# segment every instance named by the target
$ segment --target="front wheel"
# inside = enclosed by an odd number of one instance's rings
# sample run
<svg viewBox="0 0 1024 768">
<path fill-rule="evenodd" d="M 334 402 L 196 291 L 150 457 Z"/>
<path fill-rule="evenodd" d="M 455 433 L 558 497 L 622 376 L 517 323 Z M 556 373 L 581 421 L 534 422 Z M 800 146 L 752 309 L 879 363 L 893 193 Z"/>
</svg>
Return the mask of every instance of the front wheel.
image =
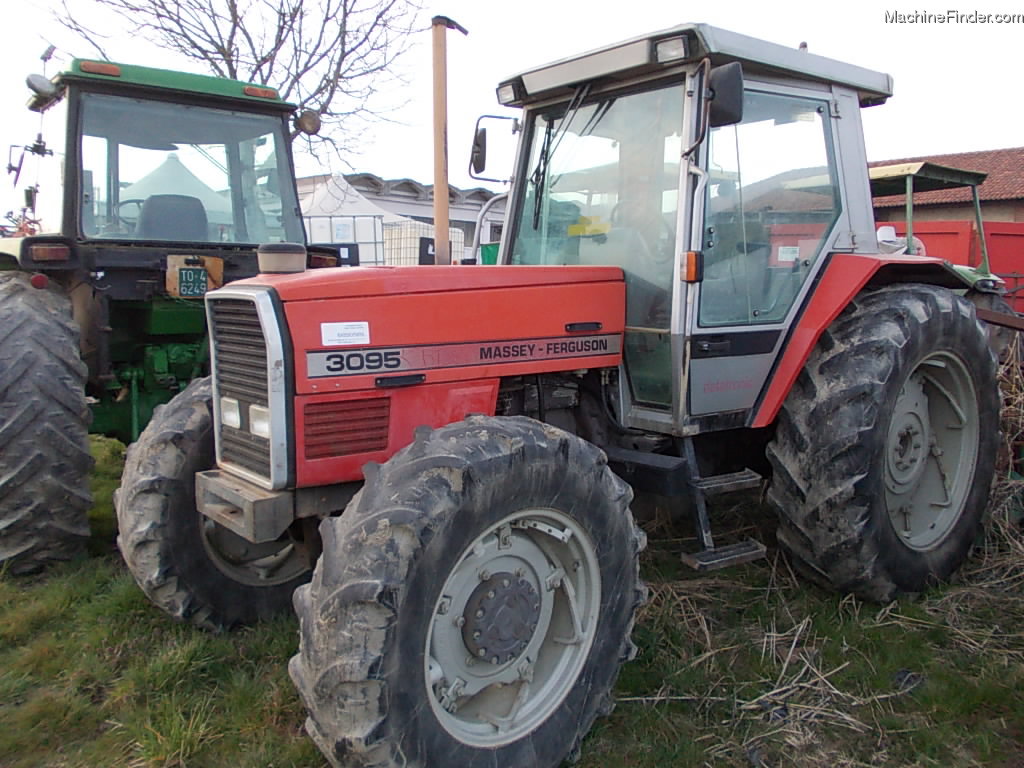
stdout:
<svg viewBox="0 0 1024 768">
<path fill-rule="evenodd" d="M 861 293 L 824 333 L 780 411 L 776 435 L 767 452 L 774 471 L 768 499 L 780 515 L 779 541 L 804 568 L 842 591 L 885 602 L 902 593 L 916 593 L 950 577 L 965 560 L 981 526 L 993 475 L 999 435 L 999 400 L 995 362 L 986 333 L 969 302 L 938 286 L 903 284 Z"/>
<path fill-rule="evenodd" d="M 645 542 L 629 511 L 630 489 L 608 469 L 604 455 L 595 447 L 561 430 L 524 418 L 473 417 L 466 422 L 419 434 L 415 442 L 367 477 L 366 485 L 341 516 L 321 523 L 324 550 L 311 584 L 296 591 L 295 604 L 301 627 L 299 653 L 291 660 L 290 673 L 309 712 L 306 729 L 333 765 L 526 765 L 551 768 L 577 747 L 598 714 L 610 711 L 610 693 L 621 664 L 635 653 L 629 634 L 644 591 L 638 575 L 638 555 Z"/>
<path fill-rule="evenodd" d="M 159 406 L 137 442 L 128 448 L 121 486 L 114 496 L 119 529 L 118 544 L 129 570 L 151 601 L 171 616 L 209 630 L 220 630 L 254 622 L 288 610 L 294 588 L 309 578 L 310 569 L 302 548 L 285 536 L 274 542 L 253 544 L 202 515 L 195 501 L 195 473 L 214 467 L 214 439 L 212 429 L 212 392 L 209 378 L 195 380 L 166 405 Z"/>
</svg>

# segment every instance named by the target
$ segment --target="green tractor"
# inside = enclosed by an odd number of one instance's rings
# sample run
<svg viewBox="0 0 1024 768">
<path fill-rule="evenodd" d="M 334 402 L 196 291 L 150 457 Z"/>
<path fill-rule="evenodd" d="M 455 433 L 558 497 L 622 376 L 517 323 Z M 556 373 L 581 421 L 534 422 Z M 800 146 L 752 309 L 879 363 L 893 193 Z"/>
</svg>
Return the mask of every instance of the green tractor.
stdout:
<svg viewBox="0 0 1024 768">
<path fill-rule="evenodd" d="M 46 127 L 64 129 L 64 140 L 47 142 L 42 133 L 25 151 L 40 156 L 63 153 L 59 226 L 40 234 L 23 213 L 21 230 L 0 239 L 0 512 L 0 564 L 11 572 L 30 572 L 77 554 L 88 535 L 90 453 L 88 431 L 133 441 L 156 409 L 208 370 L 203 295 L 226 282 L 257 274 L 257 243 L 304 243 L 290 144 L 293 131 L 317 132 L 319 115 L 306 111 L 289 123 L 296 109 L 270 88 L 243 82 L 101 61 L 77 60 L 55 77 L 29 76 L 30 110 L 47 114 Z M 310 253 L 311 266 L 336 266 L 337 253 Z M 26 193 L 27 209 L 35 209 L 35 186 Z"/>
</svg>

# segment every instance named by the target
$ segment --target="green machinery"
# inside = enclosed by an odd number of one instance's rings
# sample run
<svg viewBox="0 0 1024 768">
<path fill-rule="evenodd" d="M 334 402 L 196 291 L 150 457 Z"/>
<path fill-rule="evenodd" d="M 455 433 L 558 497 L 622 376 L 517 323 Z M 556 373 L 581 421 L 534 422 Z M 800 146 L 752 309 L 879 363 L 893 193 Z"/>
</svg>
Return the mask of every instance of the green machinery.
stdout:
<svg viewBox="0 0 1024 768">
<path fill-rule="evenodd" d="M 315 133 L 320 127 L 317 113 L 304 112 L 292 121 L 295 109 L 273 89 L 256 84 L 101 61 L 77 60 L 55 77 L 29 76 L 30 110 L 45 113 L 44 130 L 8 169 L 19 173 L 26 153 L 39 156 L 40 169 L 60 170 L 60 201 L 40 195 L 46 229 L 42 231 L 24 215 L 17 236 L 0 238 L 0 429 L 6 437 L 0 449 L 0 560 L 30 570 L 66 554 L 53 539 L 82 539 L 88 502 L 88 430 L 117 437 L 126 443 L 136 439 L 154 411 L 207 369 L 203 295 L 227 282 L 257 274 L 257 244 L 305 241 L 290 145 L 295 132 Z M 310 254 L 311 267 L 337 265 L 336 251 Z M 36 187 L 27 189 L 27 209 L 36 210 Z"/>
</svg>

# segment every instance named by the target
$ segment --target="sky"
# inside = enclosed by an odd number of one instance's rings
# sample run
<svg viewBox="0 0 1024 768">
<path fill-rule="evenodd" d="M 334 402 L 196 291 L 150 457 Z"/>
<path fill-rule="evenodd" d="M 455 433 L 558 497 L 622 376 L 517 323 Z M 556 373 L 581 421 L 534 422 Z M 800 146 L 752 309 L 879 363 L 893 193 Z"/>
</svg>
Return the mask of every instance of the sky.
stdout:
<svg viewBox="0 0 1024 768">
<path fill-rule="evenodd" d="M 691 5 L 665 0 L 523 0 L 500 4 L 490 0 L 423 0 L 422 30 L 399 67 L 406 84 L 393 88 L 393 103 L 399 105 L 366 135 L 359 152 L 324 165 L 298 157 L 299 174 L 367 172 L 386 178 L 410 178 L 432 184 L 431 59 L 429 21 L 434 14 L 446 15 L 465 27 L 470 34 L 447 33 L 450 183 L 463 187 L 478 186 L 466 173 L 474 124 L 480 114 L 515 114 L 498 106 L 494 89 L 500 81 L 531 67 L 685 22 L 704 22 L 792 47 L 806 41 L 811 52 L 892 74 L 895 94 L 886 104 L 863 110 L 868 159 L 874 161 L 929 154 L 1024 146 L 1024 103 L 1020 85 L 1024 24 L 1023 8 L 989 0 L 970 0 L 974 4 L 865 0 L 841 4 L 795 0 L 725 0 Z M 46 73 L 52 75 L 63 60 L 94 53 L 61 30 L 42 5 L 21 4 L 16 12 L 18 34 L 7 36 L 0 71 L 4 91 L 12 101 L 0 126 L 2 148 L 30 143 L 38 128 L 38 117 L 24 109 L 28 94 L 24 76 L 42 70 L 41 53 L 51 41 L 59 48 Z M 192 66 L 148 46 L 129 41 L 110 45 L 113 59 L 174 69 Z M 0 180 L 0 214 L 21 206 L 22 188 L 33 179 L 30 171 L 14 190 L 10 174 Z M 996 14 L 1019 14 L 1013 23 L 996 23 Z M 894 12 L 908 17 L 903 23 L 887 20 Z M 920 18 L 924 14 L 940 15 L 946 22 Z M 39 194 L 60 195 L 50 187 Z"/>
</svg>

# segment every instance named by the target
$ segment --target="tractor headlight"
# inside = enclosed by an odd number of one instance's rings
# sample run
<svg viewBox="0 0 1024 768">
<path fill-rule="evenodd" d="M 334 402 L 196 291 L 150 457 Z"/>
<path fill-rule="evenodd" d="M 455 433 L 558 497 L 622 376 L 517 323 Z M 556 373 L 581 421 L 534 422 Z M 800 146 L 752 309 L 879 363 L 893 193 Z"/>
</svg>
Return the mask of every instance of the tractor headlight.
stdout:
<svg viewBox="0 0 1024 768">
<path fill-rule="evenodd" d="M 248 413 L 249 415 L 249 429 L 252 434 L 266 439 L 270 439 L 270 413 L 268 408 L 260 405 L 250 405 Z"/>
<path fill-rule="evenodd" d="M 228 397 L 220 397 L 220 405 L 221 423 L 225 426 L 231 427 L 237 429 L 241 427 L 240 408 L 239 403 L 237 399 Z"/>
</svg>

